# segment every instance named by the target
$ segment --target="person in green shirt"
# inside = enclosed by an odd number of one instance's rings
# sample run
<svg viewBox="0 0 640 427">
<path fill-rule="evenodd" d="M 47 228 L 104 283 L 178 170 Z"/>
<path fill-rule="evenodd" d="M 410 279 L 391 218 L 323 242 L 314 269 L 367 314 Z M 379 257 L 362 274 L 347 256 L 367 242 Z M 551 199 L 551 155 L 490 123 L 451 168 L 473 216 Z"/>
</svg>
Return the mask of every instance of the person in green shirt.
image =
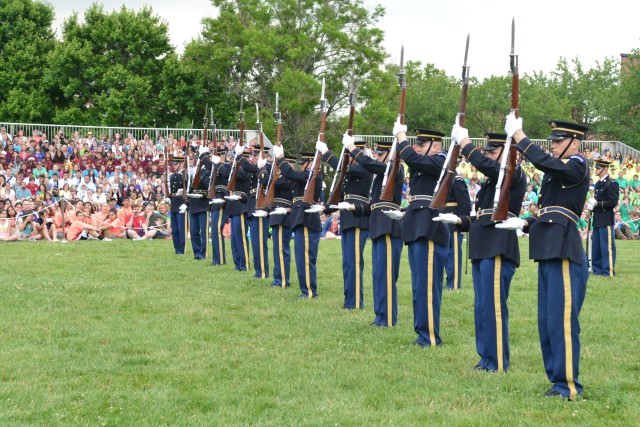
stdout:
<svg viewBox="0 0 640 427">
<path fill-rule="evenodd" d="M 618 174 L 618 178 L 615 180 L 618 182 L 619 188 L 620 190 L 624 190 L 628 186 L 628 182 L 626 178 L 624 176 L 624 171 L 619 171 Z"/>
<path fill-rule="evenodd" d="M 631 189 L 635 191 L 637 191 L 637 187 L 640 186 L 640 181 L 637 174 L 634 174 L 632 179 L 630 180 L 628 184 Z"/>
</svg>

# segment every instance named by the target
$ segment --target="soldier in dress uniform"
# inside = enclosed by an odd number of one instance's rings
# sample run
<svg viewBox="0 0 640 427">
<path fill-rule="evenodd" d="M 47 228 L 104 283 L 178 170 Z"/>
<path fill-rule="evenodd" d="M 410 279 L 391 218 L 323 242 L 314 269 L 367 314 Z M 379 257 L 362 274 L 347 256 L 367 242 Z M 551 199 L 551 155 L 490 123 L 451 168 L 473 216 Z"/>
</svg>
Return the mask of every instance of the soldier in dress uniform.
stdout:
<svg viewBox="0 0 640 427">
<path fill-rule="evenodd" d="M 236 177 L 236 187 L 234 193 L 225 196 L 227 213 L 230 219 L 232 255 L 236 271 L 247 271 L 249 268 L 249 244 L 247 236 L 248 225 L 247 222 L 247 203 L 250 191 L 253 174 L 246 171 L 239 167 L 239 161 L 244 155 L 244 147 L 238 145 L 234 148 L 235 154 L 235 162 L 238 162 Z"/>
<path fill-rule="evenodd" d="M 597 159 L 595 163 L 596 176 L 600 179 L 595 184 L 594 197 L 589 201 L 588 207 L 592 212 L 593 229 L 592 238 L 592 266 L 594 275 L 600 275 L 609 277 L 614 276 L 615 270 L 616 252 L 614 223 L 615 225 L 614 210 L 619 201 L 619 183 L 609 175 L 609 167 L 611 162 L 605 160 Z"/>
<path fill-rule="evenodd" d="M 402 225 L 402 239 L 408 246 L 410 267 L 412 275 L 413 306 L 414 316 L 414 330 L 418 335 L 415 344 L 421 347 L 436 346 L 442 343 L 439 330 L 443 275 L 448 249 L 449 231 L 445 224 L 433 222 L 432 218 L 437 216 L 438 212 L 430 208 L 435 188 L 445 162 L 446 153 L 441 152 L 443 132 L 427 129 L 416 129 L 417 137 L 414 149 L 407 140 L 406 127 L 398 122 L 394 127 L 394 134 L 398 141 L 397 150 L 402 160 L 409 166 L 411 194 L 409 198 L 409 206 L 405 212 Z"/>
<path fill-rule="evenodd" d="M 362 212 L 364 208 L 369 202 L 369 194 L 371 187 L 371 174 L 356 162 L 341 166 L 347 168 L 342 189 L 334 189 L 341 192 L 340 202 L 337 207 L 340 211 L 340 221 L 343 277 L 344 281 L 344 302 L 342 308 L 350 310 L 364 308 L 364 287 L 363 283 L 364 271 L 364 248 L 369 235 L 368 227 L 369 217 L 361 215 L 355 216 L 354 211 Z M 339 159 L 332 154 L 324 142 L 318 141 L 315 148 L 322 153 L 323 160 L 337 171 Z M 354 142 L 357 148 L 364 149 L 365 142 Z"/>
<path fill-rule="evenodd" d="M 172 238 L 176 255 L 184 255 L 185 251 L 185 213 L 187 209 L 187 205 L 185 202 L 186 195 L 183 195 L 183 180 L 187 180 L 184 171 L 185 156 L 171 156 L 171 162 L 175 171 L 170 176 L 170 213 L 172 232 Z"/>
<path fill-rule="evenodd" d="M 484 154 L 469 141 L 467 129 L 455 125 L 451 137 L 460 144 L 462 153 L 476 169 L 487 177 L 476 197 L 476 218 L 443 214 L 444 222 L 458 224 L 463 231 L 470 231 L 469 254 L 472 261 L 474 289 L 474 311 L 476 338 L 476 350 L 481 359 L 473 369 L 480 371 L 499 372 L 508 371 L 510 354 L 509 339 L 509 313 L 507 303 L 512 278 L 520 262 L 518 237 L 515 230 L 496 229 L 492 219 L 495 193 L 500 171 L 500 162 L 505 148 L 506 134 L 486 133 L 487 143 L 483 149 Z M 521 167 L 517 164 L 509 190 L 509 210 L 508 217 L 518 217 L 526 190 L 526 175 Z"/>
<path fill-rule="evenodd" d="M 395 326 L 397 322 L 397 289 L 396 285 L 399 273 L 401 256 L 403 244 L 401 237 L 401 222 L 392 219 L 383 214 L 383 210 L 398 210 L 401 202 L 404 179 L 404 168 L 401 163 L 397 169 L 392 201 L 381 201 L 382 185 L 387 168 L 387 162 L 394 162 L 388 158 L 392 146 L 391 142 L 381 141 L 377 143 L 377 152 L 378 158 L 374 159 L 364 154 L 360 147 L 356 146 L 354 138 L 346 134 L 343 138 L 343 144 L 355 161 L 366 170 L 374 175 L 370 190 L 370 203 L 355 206 L 354 215 L 358 216 L 369 217 L 369 236 L 372 241 L 372 270 L 374 305 L 375 320 L 371 324 L 375 326 L 390 327 Z"/>
<path fill-rule="evenodd" d="M 290 222 L 294 235 L 294 241 L 295 259 L 301 292 L 301 298 L 317 298 L 316 262 L 320 237 L 321 224 L 319 211 L 305 212 L 310 209 L 309 204 L 303 201 L 306 184 L 311 173 L 310 166 L 316 153 L 300 153 L 301 161 L 301 170 L 297 171 L 290 166 L 284 157 L 282 148 L 274 145 L 273 150 L 275 160 L 282 173 L 292 183 L 293 201 Z M 314 200 L 319 200 L 322 189 L 322 174 L 316 181 L 316 187 L 314 191 Z"/>
<path fill-rule="evenodd" d="M 461 289 L 462 273 L 462 245 L 463 237 L 462 233 L 455 224 L 448 224 L 450 234 L 447 258 L 445 267 L 446 275 L 445 286 L 451 290 Z M 454 178 L 448 198 L 443 212 L 453 214 L 459 217 L 469 217 L 471 210 L 471 204 L 467 185 L 463 177 L 456 173 Z"/>
<path fill-rule="evenodd" d="M 533 216 L 526 219 L 511 218 L 495 227 L 511 229 L 528 228 L 529 236 L 529 256 L 538 262 L 538 323 L 544 367 L 552 386 L 544 395 L 549 397 L 560 396 L 571 401 L 582 393 L 583 387 L 579 380 L 580 336 L 579 314 L 585 297 L 588 278 L 588 265 L 577 223 L 583 210 L 590 181 L 590 173 L 587 161 L 578 153 L 588 128 L 579 124 L 561 121 L 551 121 L 551 154 L 547 154 L 522 132 L 522 120 L 513 113 L 507 116 L 505 130 L 517 144 L 517 149 L 538 169 L 544 173 L 539 202 L 540 208 L 538 217 Z"/>
<path fill-rule="evenodd" d="M 188 206 L 191 242 L 195 260 L 202 260 L 206 258 L 206 249 L 208 244 L 207 233 L 209 206 L 209 200 L 207 199 L 208 187 L 212 164 L 209 158 L 209 151 L 208 147 L 200 147 L 198 157 L 198 165 L 194 171 L 194 175 L 191 182 L 192 184 L 190 189 Z M 195 174 L 198 174 L 197 186 L 192 185 L 196 179 Z"/>
<path fill-rule="evenodd" d="M 216 174 L 215 179 L 215 198 L 209 202 L 211 211 L 211 229 L 212 251 L 212 266 L 226 264 L 225 239 L 223 233 L 223 229 L 228 217 L 225 205 L 227 201 L 223 198 L 228 195 L 226 184 L 227 184 L 231 167 L 227 159 L 227 151 L 223 148 L 218 148 L 218 159 L 214 155 L 212 158 L 213 165 L 211 170 Z"/>
<path fill-rule="evenodd" d="M 274 208 L 270 213 L 269 220 L 269 224 L 272 229 L 273 253 L 274 262 L 273 279 L 271 286 L 286 288 L 290 287 L 290 242 L 292 233 L 290 219 L 291 215 L 293 194 L 292 190 L 294 183 L 284 176 L 280 170 L 278 177 L 274 176 L 271 178 L 277 180 L 271 185 L 275 185 Z M 296 161 L 296 157 L 292 155 L 285 155 L 285 159 L 291 167 Z"/>
<path fill-rule="evenodd" d="M 247 212 L 253 256 L 255 274 L 254 278 L 269 278 L 268 246 L 267 246 L 268 236 L 268 226 L 266 216 L 266 211 L 256 213 L 256 202 L 257 192 L 259 188 L 263 191 L 268 181 L 269 172 L 266 166 L 267 160 L 261 158 L 260 145 L 253 145 L 249 160 L 244 156 L 240 158 L 239 165 L 245 172 L 250 173 L 252 177 L 250 193 L 247 204 Z"/>
</svg>

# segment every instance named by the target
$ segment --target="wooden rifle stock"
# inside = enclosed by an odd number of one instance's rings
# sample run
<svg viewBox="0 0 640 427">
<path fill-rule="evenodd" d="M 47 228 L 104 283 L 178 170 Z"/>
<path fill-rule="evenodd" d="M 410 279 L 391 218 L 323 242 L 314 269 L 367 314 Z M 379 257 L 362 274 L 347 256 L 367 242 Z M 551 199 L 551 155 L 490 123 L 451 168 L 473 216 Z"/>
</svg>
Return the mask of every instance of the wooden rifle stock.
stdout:
<svg viewBox="0 0 640 427">
<path fill-rule="evenodd" d="M 516 149 L 512 142 L 511 138 L 508 137 L 502 154 L 501 167 L 496 189 L 499 193 L 494 196 L 494 210 L 492 217 L 492 221 L 507 221 L 509 212 L 509 191 L 516 168 Z M 514 19 L 512 22 L 512 39 L 510 59 L 510 65 L 512 77 L 511 106 L 511 110 L 518 118 L 519 102 L 519 82 L 518 57 L 514 53 L 515 25 Z M 506 156 L 509 156 L 507 166 Z M 504 169 L 506 165 L 506 172 Z"/>
<path fill-rule="evenodd" d="M 165 198 L 169 198 L 171 194 L 170 191 L 170 171 L 171 173 L 170 166 L 168 146 L 168 141 L 165 141 L 164 151 L 165 161 L 165 171 L 164 188 Z"/>
<path fill-rule="evenodd" d="M 275 204 L 275 189 L 276 187 L 275 182 L 277 181 L 279 173 L 279 169 L 274 158 L 271 170 L 270 177 L 269 181 L 267 185 L 265 200 L 265 208 L 273 208 Z M 276 110 L 275 115 L 277 123 L 276 140 L 276 144 L 281 147 L 281 138 L 282 126 L 280 113 L 278 110 L 278 95 L 276 95 Z"/>
<path fill-rule="evenodd" d="M 437 185 L 434 194 L 430 207 L 434 209 L 443 209 L 446 205 L 449 194 L 455 177 L 458 159 L 461 147 L 452 140 L 451 144 L 445 164 L 443 172 Z M 466 42 L 465 56 L 462 73 L 462 85 L 460 102 L 457 117 L 457 122 L 461 127 L 465 127 L 465 121 L 468 93 L 468 71 L 467 60 L 469 44 L 469 35 Z"/>
<path fill-rule="evenodd" d="M 190 149 L 190 144 L 187 144 L 187 149 L 185 155 L 184 166 L 182 188 L 183 191 L 182 196 L 183 201 L 187 201 L 188 183 L 189 176 L 188 171 L 189 171 L 190 155 L 191 147 Z"/>
<path fill-rule="evenodd" d="M 305 191 L 303 197 L 303 203 L 313 204 L 315 201 L 315 190 L 320 170 L 321 160 L 319 151 L 316 150 L 313 162 L 313 166 L 309 177 L 307 181 Z M 322 83 L 321 104 L 321 120 L 318 141 L 325 142 L 325 128 L 327 112 L 326 107 L 326 101 L 324 97 L 325 91 L 325 81 L 323 77 Z"/>
<path fill-rule="evenodd" d="M 264 210 L 265 206 L 265 198 L 264 189 L 259 180 L 258 181 L 257 191 L 256 198 L 256 205 L 255 210 Z M 258 121 L 259 140 L 261 155 L 261 159 L 265 159 L 265 155 L 263 133 L 262 124 Z M 256 106 L 257 109 L 257 103 Z"/>
<path fill-rule="evenodd" d="M 343 147 L 342 153 L 338 168 L 335 174 L 331 189 L 331 193 L 328 202 L 329 205 L 337 205 L 339 202 L 343 192 L 342 189 L 349 165 L 351 162 L 351 157 L 349 151 Z M 350 109 L 347 133 L 351 136 L 353 136 L 353 127 L 355 112 L 355 94 L 353 88 L 350 94 Z"/>
<path fill-rule="evenodd" d="M 198 165 L 196 169 L 195 175 L 191 185 L 191 192 L 199 188 L 200 182 L 200 175 L 202 167 L 204 162 L 200 159 L 200 155 L 198 153 Z M 205 147 L 207 144 L 207 111 L 208 105 L 205 109 L 205 113 L 203 129 L 203 138 L 202 147 Z"/>
<path fill-rule="evenodd" d="M 238 171 L 239 167 L 238 163 L 237 158 L 234 158 L 230 175 L 227 187 L 227 191 L 231 194 L 235 191 Z M 240 146 L 244 146 L 243 138 L 245 125 L 244 118 L 244 112 L 240 110 L 240 129 L 239 142 L 238 142 Z"/>
<path fill-rule="evenodd" d="M 218 165 L 212 163 L 212 168 L 210 177 L 210 181 L 207 196 L 207 198 L 211 200 L 215 198 L 216 189 L 215 191 L 217 177 L 217 173 Z M 215 125 L 213 121 L 213 109 L 211 109 L 211 129 L 213 133 L 213 150 L 212 152 L 213 156 L 217 156 L 217 144 L 218 144 Z"/>
<path fill-rule="evenodd" d="M 382 201 L 392 202 L 394 193 L 396 177 L 399 169 L 400 161 L 400 157 L 397 148 L 398 141 L 396 140 L 394 134 L 394 141 L 388 157 L 388 162 L 383 181 L 383 187 L 381 192 L 380 199 Z M 399 84 L 401 88 L 398 119 L 401 124 L 405 124 L 405 111 L 406 89 L 406 74 L 403 66 L 404 46 L 401 50 L 400 69 L 398 75 Z"/>
</svg>

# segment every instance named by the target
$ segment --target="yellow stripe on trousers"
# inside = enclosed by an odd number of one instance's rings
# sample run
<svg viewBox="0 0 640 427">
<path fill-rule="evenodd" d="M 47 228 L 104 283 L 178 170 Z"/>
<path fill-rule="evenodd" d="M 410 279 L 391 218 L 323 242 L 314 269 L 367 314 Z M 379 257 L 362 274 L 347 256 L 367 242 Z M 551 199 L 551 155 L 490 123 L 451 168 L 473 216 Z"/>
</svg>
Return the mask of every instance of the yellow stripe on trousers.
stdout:
<svg viewBox="0 0 640 427">
<path fill-rule="evenodd" d="M 248 256 L 248 250 L 246 236 L 246 229 L 245 225 L 244 216 L 243 214 L 240 214 L 241 224 L 242 238 L 242 242 L 244 250 L 245 260 L 245 266 L 248 272 L 249 269 L 250 271 L 250 264 Z"/>
<path fill-rule="evenodd" d="M 310 264 L 309 257 L 309 241 L 308 228 L 303 226 L 304 234 L 304 242 L 305 264 L 305 277 L 306 285 L 308 292 L 308 299 L 311 299 L 313 297 L 311 288 L 310 287 L 310 267 L 309 262 Z"/>
<path fill-rule="evenodd" d="M 494 295 L 494 306 L 496 330 L 497 357 L 498 371 L 501 372 L 504 370 L 503 357 L 503 333 L 502 324 L 501 301 L 501 256 L 499 255 L 495 257 L 494 268 L 494 281 L 493 285 Z"/>
<path fill-rule="evenodd" d="M 186 237 L 190 235 L 189 231 L 188 214 L 185 213 L 184 216 L 184 228 L 185 232 L 184 235 L 185 243 L 184 252 L 186 255 L 188 246 L 187 242 L 188 238 Z"/>
<path fill-rule="evenodd" d="M 264 257 L 263 242 L 264 238 L 263 233 L 263 219 L 262 217 L 258 217 L 259 225 L 259 229 L 260 235 L 259 233 L 260 256 L 261 274 L 261 278 L 266 278 L 265 271 Z"/>
<path fill-rule="evenodd" d="M 279 227 L 278 225 L 279 247 L 279 256 L 280 266 L 282 281 L 282 288 L 286 288 L 286 285 L 287 281 L 285 268 L 283 248 L 283 227 L 281 224 Z"/>
<path fill-rule="evenodd" d="M 360 289 L 361 285 L 360 280 L 360 229 L 356 227 L 355 232 L 355 240 L 354 244 L 355 254 L 355 299 L 355 308 L 361 308 L 360 295 Z"/>
<path fill-rule="evenodd" d="M 387 292 L 387 327 L 393 327 L 392 318 L 392 301 L 393 297 L 392 286 L 392 250 L 390 236 L 389 234 L 385 235 L 386 251 L 386 278 L 387 284 L 386 288 Z"/>
<path fill-rule="evenodd" d="M 613 250 L 611 226 L 607 226 L 607 244 L 609 261 L 610 277 L 614 276 L 614 271 Z"/>
<path fill-rule="evenodd" d="M 577 392 L 574 380 L 573 365 L 573 349 L 571 325 L 572 302 L 571 283 L 569 259 L 563 259 L 562 264 L 562 268 L 564 291 L 564 330 L 565 352 L 566 378 L 570 393 L 570 399 L 574 399 L 577 393 Z"/>
<path fill-rule="evenodd" d="M 210 216 L 208 212 L 207 213 L 206 219 L 205 236 L 205 260 L 208 256 L 208 242 L 209 234 L 210 220 Z"/>
<path fill-rule="evenodd" d="M 436 346 L 434 324 L 433 301 L 433 286 L 434 264 L 434 242 L 430 240 L 428 242 L 428 247 L 429 255 L 428 253 L 427 274 L 427 293 L 428 315 L 428 322 L 429 334 L 431 346 Z"/>
<path fill-rule="evenodd" d="M 458 232 L 454 232 L 453 234 L 454 238 L 454 244 L 453 248 L 454 254 L 454 273 L 453 277 L 454 283 L 453 289 L 459 289 L 459 269 L 458 265 L 459 261 L 458 246 L 458 238 L 459 240 Z"/>
<path fill-rule="evenodd" d="M 222 213 L 222 209 L 220 209 L 217 227 L 217 234 L 218 238 L 219 250 L 220 262 L 223 263 L 225 262 L 225 258 L 223 248 L 223 242 L 222 244 L 223 234 L 222 229 L 221 227 L 223 214 Z"/>
</svg>

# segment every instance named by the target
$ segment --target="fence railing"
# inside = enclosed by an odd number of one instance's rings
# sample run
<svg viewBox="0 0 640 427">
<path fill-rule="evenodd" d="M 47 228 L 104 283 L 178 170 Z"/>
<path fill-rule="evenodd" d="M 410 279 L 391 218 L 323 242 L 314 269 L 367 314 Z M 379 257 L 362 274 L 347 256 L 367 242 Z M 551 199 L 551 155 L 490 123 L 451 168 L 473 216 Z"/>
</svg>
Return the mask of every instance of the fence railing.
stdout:
<svg viewBox="0 0 640 427">
<path fill-rule="evenodd" d="M 164 128 L 142 127 L 112 127 L 50 124 L 16 123 L 0 122 L 0 126 L 5 128 L 12 135 L 16 135 L 21 128 L 24 132 L 24 136 L 30 137 L 36 130 L 45 133 L 50 141 L 57 132 L 62 130 L 67 139 L 77 131 L 80 138 L 85 138 L 88 132 L 92 132 L 94 137 L 100 139 L 102 135 L 106 136 L 109 140 L 113 140 L 118 132 L 125 139 L 129 134 L 137 140 L 143 139 L 146 133 L 150 139 L 156 141 L 161 137 L 172 133 L 175 139 L 184 136 L 187 141 L 193 134 L 200 140 L 203 130 L 199 128 Z M 582 143 L 582 149 L 587 148 L 591 150 L 598 148 L 600 154 L 604 154 L 605 150 L 609 149 L 614 157 L 618 151 L 624 156 L 629 153 L 633 157 L 640 157 L 640 151 L 629 146 L 620 141 L 599 141 L 589 140 Z M 392 141 L 394 137 L 387 135 L 355 135 L 356 140 L 368 142 L 372 145 L 378 141 Z M 239 129 L 215 129 L 218 139 L 233 136 L 236 141 L 239 137 Z M 248 141 L 258 136 L 257 130 L 246 130 L 244 138 Z M 537 144 L 549 148 L 550 144 L 546 139 L 531 139 Z M 484 138 L 470 138 L 475 145 L 484 145 Z M 266 147 L 271 147 L 272 143 L 265 133 L 264 140 Z M 443 142 L 444 149 L 448 149 L 450 138 L 444 137 Z M 213 135 L 209 129 L 208 136 L 209 140 L 213 139 Z M 414 141 L 415 137 L 409 136 L 409 141 Z"/>
</svg>

